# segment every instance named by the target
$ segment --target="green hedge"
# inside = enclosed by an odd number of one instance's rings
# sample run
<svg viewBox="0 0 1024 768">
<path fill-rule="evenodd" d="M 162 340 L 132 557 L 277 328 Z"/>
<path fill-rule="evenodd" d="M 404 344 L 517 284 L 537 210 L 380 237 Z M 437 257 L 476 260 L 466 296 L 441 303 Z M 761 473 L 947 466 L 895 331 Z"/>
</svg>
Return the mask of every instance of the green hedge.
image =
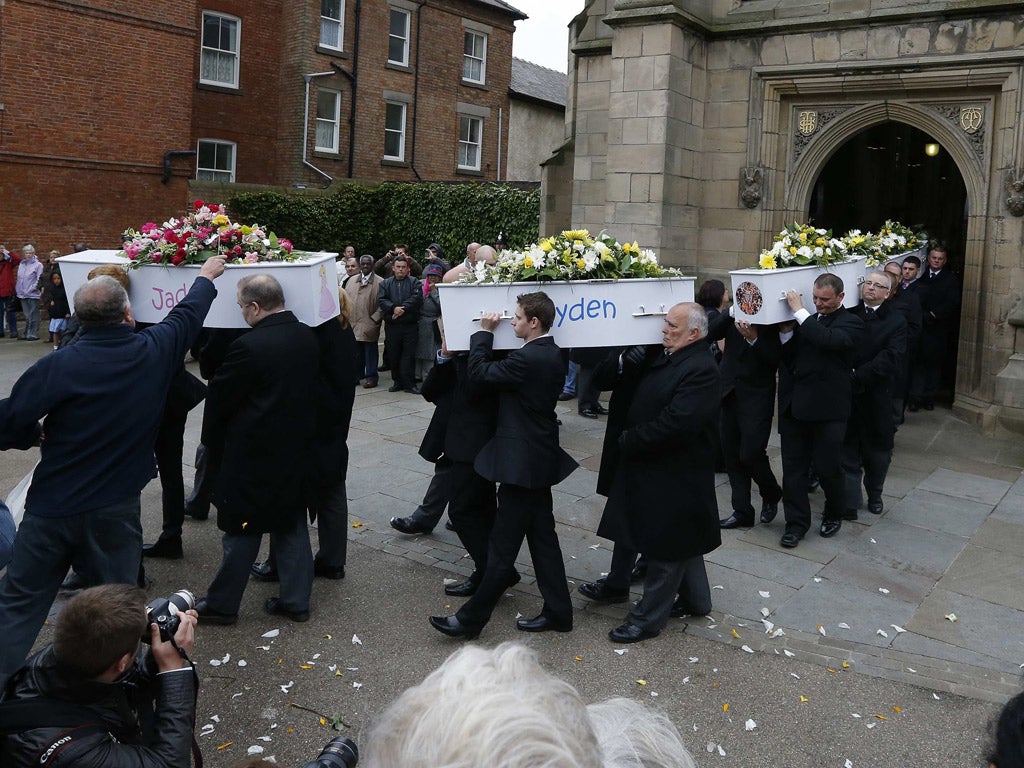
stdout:
<svg viewBox="0 0 1024 768">
<path fill-rule="evenodd" d="M 262 192 L 240 193 L 230 198 L 228 206 L 234 221 L 258 222 L 282 237 L 288 237 L 298 249 L 338 251 L 347 243 L 354 244 L 358 253 L 381 255 L 395 242 L 408 242 L 412 256 L 420 256 L 430 243 L 439 242 L 450 261 L 457 262 L 470 241 L 493 243 L 500 232 L 504 232 L 510 248 L 520 247 L 538 241 L 540 189 L 527 190 L 496 184 L 452 184 L 428 183 L 388 183 L 372 186 L 351 183 L 335 186 L 321 195 Z"/>
</svg>

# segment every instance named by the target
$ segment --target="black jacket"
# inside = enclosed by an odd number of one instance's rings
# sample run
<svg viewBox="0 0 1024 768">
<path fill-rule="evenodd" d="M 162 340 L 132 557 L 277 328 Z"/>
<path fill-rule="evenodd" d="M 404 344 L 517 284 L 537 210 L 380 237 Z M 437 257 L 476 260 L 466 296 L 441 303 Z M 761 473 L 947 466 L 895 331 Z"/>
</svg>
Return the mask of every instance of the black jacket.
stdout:
<svg viewBox="0 0 1024 768">
<path fill-rule="evenodd" d="M 292 526 L 296 515 L 305 515 L 313 474 L 310 458 L 311 443 L 316 430 L 316 397 L 307 396 L 318 391 L 320 349 L 312 329 L 299 322 L 289 310 L 268 316 L 231 344 L 226 358 L 210 382 L 203 422 L 202 441 L 214 455 L 218 468 L 212 498 L 218 510 L 218 526 L 227 533 L 264 533 Z"/>
<path fill-rule="evenodd" d="M 847 420 L 850 412 L 852 392 L 852 371 L 857 348 L 862 341 L 864 326 L 863 321 L 841 306 L 833 313 L 818 320 L 813 314 L 795 329 L 793 338 L 782 346 L 778 393 L 780 415 L 787 414 L 798 420 L 811 422 Z"/>
<path fill-rule="evenodd" d="M 157 676 L 147 649 L 140 652 L 134 667 L 117 682 L 76 681 L 57 665 L 52 646 L 48 645 L 30 658 L 8 683 L 5 700 L 18 700 L 42 696 L 81 706 L 95 716 L 90 721 L 95 726 L 70 729 L 63 727 L 43 727 L 8 737 L 3 756 L 16 768 L 41 765 L 40 756 L 56 744 L 46 765 L 50 768 L 65 766 L 77 768 L 176 768 L 189 765 L 195 709 L 194 675 L 189 669 Z M 143 722 L 152 717 L 152 726 L 143 730 Z"/>
<path fill-rule="evenodd" d="M 378 304 L 385 324 L 408 325 L 417 325 L 423 300 L 423 295 L 420 281 L 410 275 L 400 281 L 393 277 L 388 277 L 381 283 L 378 293 Z M 403 307 L 405 311 L 399 318 L 393 319 L 393 312 L 396 307 Z"/>
<path fill-rule="evenodd" d="M 657 560 L 678 561 L 712 551 L 721 544 L 714 476 L 714 452 L 707 450 L 718 428 L 720 385 L 718 367 L 704 339 L 667 356 L 663 354 L 648 358 L 642 366 L 630 402 L 612 400 L 612 410 L 624 405 L 626 409 L 610 491 L 597 534 Z"/>
<path fill-rule="evenodd" d="M 513 351 L 503 360 L 495 360 L 492 348 L 494 334 L 479 330 L 471 336 L 468 367 L 470 381 L 487 386 L 499 394 L 499 403 L 495 434 L 477 455 L 474 466 L 478 474 L 488 480 L 534 489 L 553 486 L 567 477 L 579 465 L 560 447 L 555 407 L 564 382 L 566 367 L 559 348 L 550 336 L 538 338 Z"/>
<path fill-rule="evenodd" d="M 891 402 L 894 392 L 894 384 L 901 379 L 907 340 L 906 323 L 902 315 L 887 302 L 880 305 L 875 312 L 869 312 L 862 303 L 851 311 L 863 320 L 866 329 L 863 338 L 856 351 L 854 359 L 852 408 L 847 430 L 848 438 L 858 435 L 870 446 L 876 449 L 893 448 L 895 422 Z"/>
</svg>

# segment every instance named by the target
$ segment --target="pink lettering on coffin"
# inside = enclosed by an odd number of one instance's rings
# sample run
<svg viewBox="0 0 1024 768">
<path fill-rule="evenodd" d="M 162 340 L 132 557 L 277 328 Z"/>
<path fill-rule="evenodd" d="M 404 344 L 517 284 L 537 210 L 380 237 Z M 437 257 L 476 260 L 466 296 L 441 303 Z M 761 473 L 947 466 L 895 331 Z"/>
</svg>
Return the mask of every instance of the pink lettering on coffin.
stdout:
<svg viewBox="0 0 1024 768">
<path fill-rule="evenodd" d="M 169 311 L 171 309 L 184 299 L 187 293 L 184 283 L 180 288 L 175 291 L 166 291 L 157 287 L 152 288 L 156 295 L 151 302 L 154 309 L 159 311 L 165 309 Z"/>
</svg>

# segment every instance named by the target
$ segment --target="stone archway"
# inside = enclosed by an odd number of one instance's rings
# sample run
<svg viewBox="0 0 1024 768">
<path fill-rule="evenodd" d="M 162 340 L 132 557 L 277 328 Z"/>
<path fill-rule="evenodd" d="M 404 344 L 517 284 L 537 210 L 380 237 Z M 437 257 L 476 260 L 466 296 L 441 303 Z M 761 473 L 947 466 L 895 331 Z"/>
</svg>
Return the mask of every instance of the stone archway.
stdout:
<svg viewBox="0 0 1024 768">
<path fill-rule="evenodd" d="M 806 218 L 816 181 L 831 157 L 845 144 L 864 130 L 891 121 L 910 125 L 934 137 L 951 156 L 963 180 L 967 193 L 966 234 L 963 257 L 963 297 L 954 402 L 978 389 L 982 374 L 981 356 L 983 347 L 978 288 L 983 268 L 988 205 L 988 179 L 982 163 L 982 155 L 963 131 L 957 131 L 941 113 L 923 103 L 881 101 L 838 107 L 842 119 L 834 119 L 806 144 L 789 168 L 783 205 L 785 220 Z"/>
</svg>

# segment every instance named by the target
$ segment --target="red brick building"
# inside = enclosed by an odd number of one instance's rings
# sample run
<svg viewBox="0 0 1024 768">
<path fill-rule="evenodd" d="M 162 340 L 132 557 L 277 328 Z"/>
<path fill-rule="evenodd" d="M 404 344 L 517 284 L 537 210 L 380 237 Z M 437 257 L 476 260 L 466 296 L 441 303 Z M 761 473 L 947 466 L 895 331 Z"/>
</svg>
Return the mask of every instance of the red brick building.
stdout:
<svg viewBox="0 0 1024 768">
<path fill-rule="evenodd" d="M 31 239 L 39 250 L 66 249 L 82 239 L 94 247 L 116 247 L 121 229 L 184 209 L 190 179 L 287 186 L 324 186 L 335 180 L 409 180 L 502 179 L 507 147 L 513 22 L 526 16 L 503 0 L 240 0 L 117 2 L 110 0 L 5 0 L 0 6 L 0 240 L 15 246 Z"/>
</svg>

